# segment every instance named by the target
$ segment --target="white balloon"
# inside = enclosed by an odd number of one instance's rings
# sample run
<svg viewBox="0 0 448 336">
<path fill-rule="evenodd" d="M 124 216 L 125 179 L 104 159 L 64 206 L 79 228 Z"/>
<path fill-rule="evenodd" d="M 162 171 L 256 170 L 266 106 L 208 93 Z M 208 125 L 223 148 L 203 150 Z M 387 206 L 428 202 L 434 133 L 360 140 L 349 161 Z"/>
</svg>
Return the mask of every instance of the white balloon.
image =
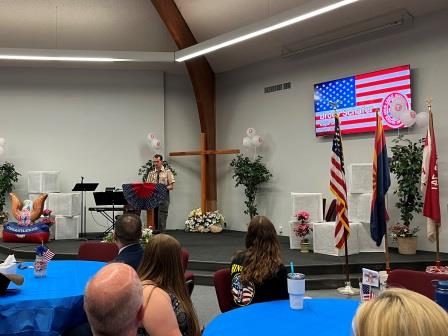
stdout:
<svg viewBox="0 0 448 336">
<path fill-rule="evenodd" d="M 424 128 L 428 126 L 429 118 L 429 113 L 427 112 L 421 112 L 416 115 L 416 123 L 417 127 Z"/>
<path fill-rule="evenodd" d="M 261 137 L 258 135 L 254 135 L 251 140 L 252 144 L 253 145 L 257 147 L 261 145 L 263 141 Z"/>
<path fill-rule="evenodd" d="M 244 137 L 243 140 L 243 146 L 248 147 L 250 147 L 252 144 L 251 139 L 248 137 Z"/>
<path fill-rule="evenodd" d="M 3 147 L 4 146 L 6 142 L 5 138 L 0 137 L 0 147 Z"/>
<path fill-rule="evenodd" d="M 147 135 L 147 139 L 150 141 L 153 141 L 151 140 L 156 139 L 156 137 L 154 133 L 150 133 Z"/>
<path fill-rule="evenodd" d="M 153 148 L 156 149 L 160 149 L 161 145 L 161 144 L 160 140 L 159 140 L 155 138 L 153 139 L 152 139 L 151 143 Z"/>
<path fill-rule="evenodd" d="M 250 129 L 249 127 L 246 131 L 247 137 L 248 135 L 251 139 L 256 133 L 256 130 L 255 129 L 250 127 Z"/>
<path fill-rule="evenodd" d="M 415 111 L 409 110 L 401 114 L 400 115 L 399 119 L 402 121 L 405 127 L 409 127 L 413 125 L 416 121 Z"/>
<path fill-rule="evenodd" d="M 0 157 L 4 152 L 4 148 L 2 147 L 0 147 Z"/>
</svg>

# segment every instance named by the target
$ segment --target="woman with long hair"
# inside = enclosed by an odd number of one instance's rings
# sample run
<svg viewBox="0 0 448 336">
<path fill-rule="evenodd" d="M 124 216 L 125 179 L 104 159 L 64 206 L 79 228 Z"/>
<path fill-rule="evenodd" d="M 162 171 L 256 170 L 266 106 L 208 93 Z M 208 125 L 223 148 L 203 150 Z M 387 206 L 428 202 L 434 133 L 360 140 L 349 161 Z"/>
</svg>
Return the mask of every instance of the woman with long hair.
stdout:
<svg viewBox="0 0 448 336">
<path fill-rule="evenodd" d="M 277 238 L 277 234 L 274 226 L 268 218 L 264 216 L 255 216 L 250 222 L 246 236 L 245 242 L 246 250 L 238 252 L 231 262 L 232 295 L 236 306 L 243 306 L 253 303 L 284 299 L 289 297 L 287 289 L 287 270 L 283 264 L 280 251 L 280 246 Z"/>
<path fill-rule="evenodd" d="M 174 238 L 165 234 L 158 234 L 150 239 L 145 249 L 142 262 L 138 270 L 138 274 L 142 282 L 143 288 L 144 315 L 143 320 L 143 326 L 147 334 L 151 336 L 196 336 L 200 335 L 200 329 L 198 319 L 186 287 L 184 277 L 184 273 L 181 261 L 181 247 L 178 241 Z"/>
</svg>

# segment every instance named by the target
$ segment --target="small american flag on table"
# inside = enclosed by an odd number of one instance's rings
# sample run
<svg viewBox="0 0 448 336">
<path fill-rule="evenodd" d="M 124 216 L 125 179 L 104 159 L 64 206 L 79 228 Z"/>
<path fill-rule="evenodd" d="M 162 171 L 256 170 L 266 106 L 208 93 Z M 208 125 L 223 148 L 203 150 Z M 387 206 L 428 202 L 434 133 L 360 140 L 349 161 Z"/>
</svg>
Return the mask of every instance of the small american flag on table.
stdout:
<svg viewBox="0 0 448 336">
<path fill-rule="evenodd" d="M 51 251 L 51 250 L 47 248 L 47 249 L 43 254 L 44 260 L 48 262 L 49 261 L 55 256 L 55 253 Z"/>
<path fill-rule="evenodd" d="M 376 297 L 376 293 L 373 290 L 372 286 L 363 284 L 361 284 L 361 288 L 362 287 L 360 292 L 361 296 L 361 299 L 364 303 L 364 301 L 368 301 L 375 298 Z"/>
</svg>

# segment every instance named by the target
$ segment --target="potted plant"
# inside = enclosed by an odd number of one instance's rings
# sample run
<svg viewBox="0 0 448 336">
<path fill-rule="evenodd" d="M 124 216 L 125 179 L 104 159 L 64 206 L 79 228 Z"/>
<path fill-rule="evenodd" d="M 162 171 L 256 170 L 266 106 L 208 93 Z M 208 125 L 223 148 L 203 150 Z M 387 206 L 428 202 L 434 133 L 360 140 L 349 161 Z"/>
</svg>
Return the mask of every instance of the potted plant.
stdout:
<svg viewBox="0 0 448 336">
<path fill-rule="evenodd" d="M 0 225 L 4 224 L 8 219 L 8 214 L 4 209 L 6 202 L 6 198 L 8 194 L 13 190 L 14 183 L 18 181 L 18 176 L 22 175 L 15 170 L 14 164 L 7 162 L 3 163 L 5 164 L 0 165 Z"/>
<path fill-rule="evenodd" d="M 396 176 L 398 187 L 393 193 L 399 198 L 395 206 L 400 210 L 402 225 L 407 227 L 408 232 L 415 232 L 410 235 L 398 235 L 397 238 L 399 249 L 401 244 L 408 244 L 412 241 L 411 245 L 416 247 L 416 238 L 415 234 L 417 231 L 408 229 L 415 214 L 421 213 L 423 204 L 420 186 L 421 171 L 423 150 L 423 139 L 414 142 L 401 135 L 393 140 L 394 144 L 391 148 L 392 154 L 392 158 L 390 166 L 390 171 Z"/>
<path fill-rule="evenodd" d="M 248 157 L 241 154 L 232 160 L 230 165 L 234 170 L 234 175 L 232 176 L 236 181 L 236 187 L 243 185 L 245 189 L 246 202 L 245 200 L 246 209 L 244 213 L 249 215 L 251 219 L 258 214 L 257 206 L 255 201 L 259 185 L 268 181 L 269 181 L 272 175 L 267 168 L 264 163 L 260 162 L 263 157 L 259 156 L 253 161 Z"/>
<path fill-rule="evenodd" d="M 402 242 L 398 244 L 398 249 L 400 254 L 415 254 L 416 252 L 417 241 L 417 237 L 416 233 L 418 232 L 420 228 L 418 226 L 410 230 L 408 226 L 398 223 L 392 226 L 391 226 L 389 230 L 394 241 L 398 241 Z"/>
<path fill-rule="evenodd" d="M 301 211 L 296 212 L 295 216 L 297 220 L 293 229 L 293 231 L 297 237 L 298 237 L 302 238 L 300 242 L 300 246 L 302 254 L 303 253 L 308 253 L 309 251 L 309 245 L 310 245 L 308 236 L 311 232 L 312 230 L 309 223 L 309 219 L 310 215 L 309 212 L 303 210 L 299 210 Z"/>
</svg>

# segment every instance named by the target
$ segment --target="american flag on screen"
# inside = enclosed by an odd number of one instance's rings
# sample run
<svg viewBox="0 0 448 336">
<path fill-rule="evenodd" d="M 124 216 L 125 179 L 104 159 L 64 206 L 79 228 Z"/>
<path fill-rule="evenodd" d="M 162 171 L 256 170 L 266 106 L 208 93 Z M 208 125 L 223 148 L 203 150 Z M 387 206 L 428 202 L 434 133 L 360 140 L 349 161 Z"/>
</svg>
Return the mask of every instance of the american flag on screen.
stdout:
<svg viewBox="0 0 448 336">
<path fill-rule="evenodd" d="M 406 65 L 339 79 L 322 83 L 316 84 L 314 90 L 316 135 L 326 135 L 334 133 L 333 108 L 329 105 L 329 101 L 341 101 L 338 110 L 340 117 L 342 134 L 375 131 L 375 113 L 380 112 L 385 130 L 404 127 L 403 123 L 390 115 L 390 106 L 392 101 L 400 101 L 407 109 L 411 108 L 411 98 L 410 66 Z"/>
</svg>

